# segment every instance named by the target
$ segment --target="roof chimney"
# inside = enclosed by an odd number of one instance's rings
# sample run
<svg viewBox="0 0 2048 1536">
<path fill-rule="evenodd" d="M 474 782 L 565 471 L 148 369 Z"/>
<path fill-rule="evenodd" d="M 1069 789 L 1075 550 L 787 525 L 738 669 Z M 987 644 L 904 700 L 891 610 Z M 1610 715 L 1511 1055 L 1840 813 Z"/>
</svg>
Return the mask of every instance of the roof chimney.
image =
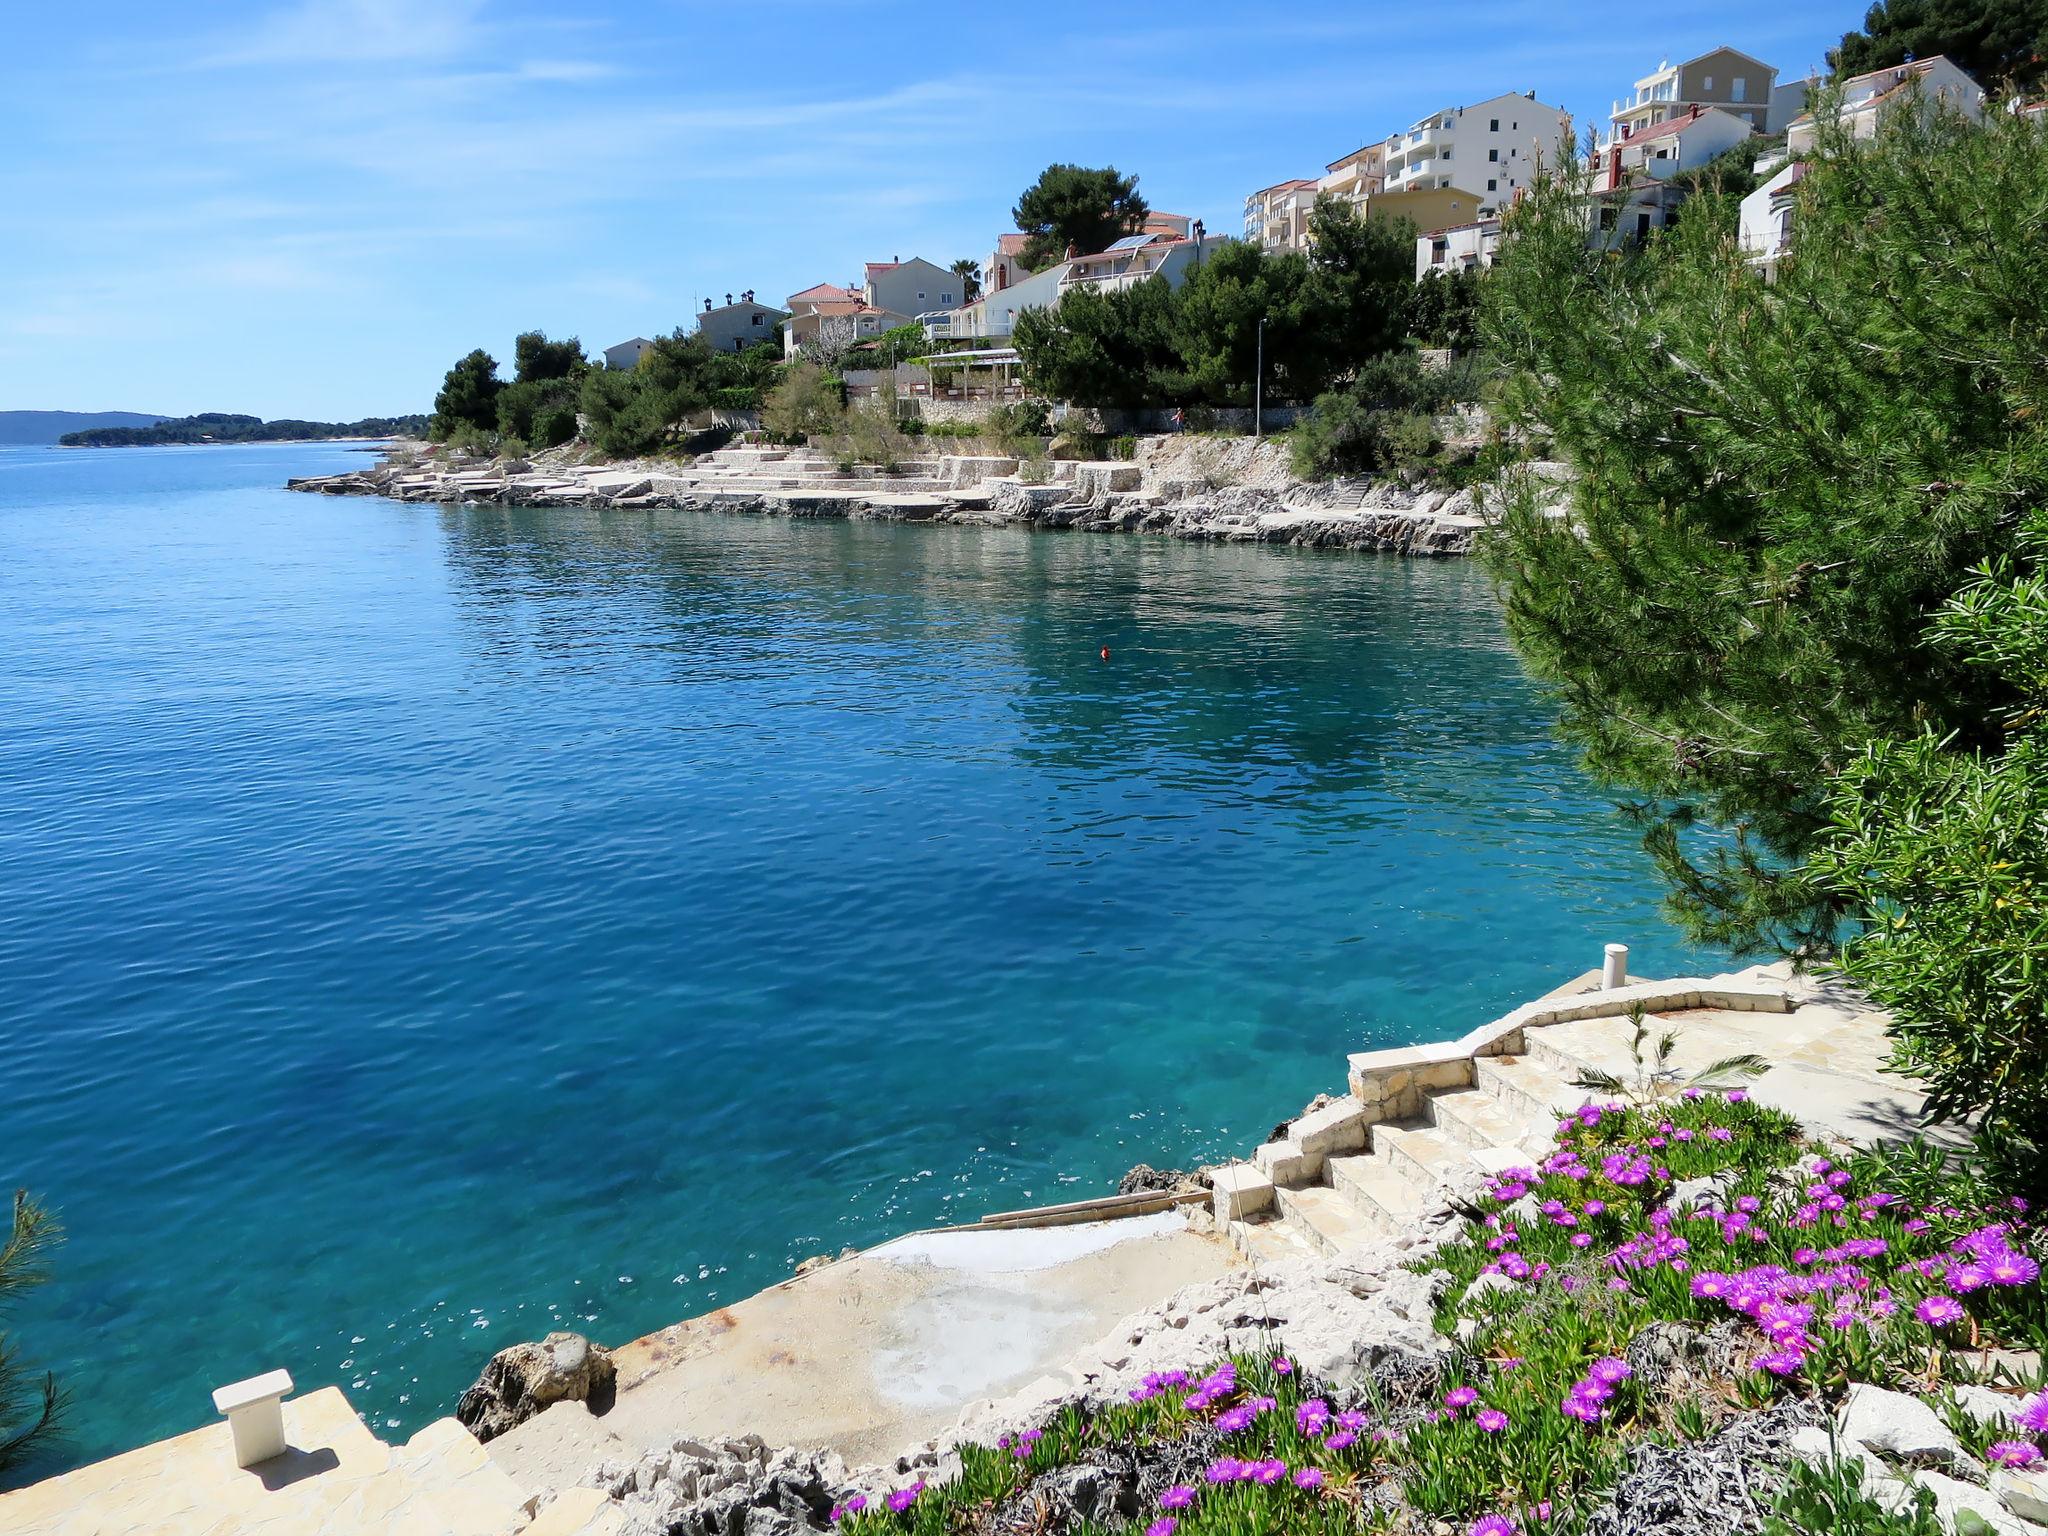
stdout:
<svg viewBox="0 0 2048 1536">
<path fill-rule="evenodd" d="M 729 290 L 725 295 L 725 304 L 728 306 L 732 305 L 733 301 L 733 295 Z"/>
</svg>

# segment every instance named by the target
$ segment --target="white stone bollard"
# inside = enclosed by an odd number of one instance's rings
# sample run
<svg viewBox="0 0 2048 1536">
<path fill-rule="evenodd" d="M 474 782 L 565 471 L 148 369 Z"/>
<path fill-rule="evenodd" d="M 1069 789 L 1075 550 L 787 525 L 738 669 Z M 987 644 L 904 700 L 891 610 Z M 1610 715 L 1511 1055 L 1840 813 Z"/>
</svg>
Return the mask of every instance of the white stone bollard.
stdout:
<svg viewBox="0 0 2048 1536">
<path fill-rule="evenodd" d="M 280 1369 L 217 1389 L 212 1395 L 216 1409 L 229 1419 L 237 1467 L 248 1468 L 282 1454 L 287 1449 L 281 1402 L 294 1388 L 288 1372 Z"/>
<path fill-rule="evenodd" d="M 1625 986 L 1628 981 L 1627 959 L 1629 951 L 1627 945 L 1618 943 L 1607 943 L 1605 949 L 1602 982 L 1602 990 L 1609 990 Z"/>
</svg>

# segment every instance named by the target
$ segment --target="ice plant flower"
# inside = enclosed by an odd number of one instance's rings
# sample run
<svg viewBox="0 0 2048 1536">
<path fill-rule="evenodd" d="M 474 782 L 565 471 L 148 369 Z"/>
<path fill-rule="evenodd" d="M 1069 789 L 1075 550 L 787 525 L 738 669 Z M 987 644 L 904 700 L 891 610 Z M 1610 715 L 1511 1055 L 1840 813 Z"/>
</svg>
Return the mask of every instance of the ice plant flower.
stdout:
<svg viewBox="0 0 2048 1536">
<path fill-rule="evenodd" d="M 1925 1297 L 1915 1309 L 1915 1316 L 1921 1322 L 1931 1327 L 1939 1327 L 1960 1321 L 1964 1314 L 1962 1306 L 1954 1297 L 1938 1293 Z"/>
<path fill-rule="evenodd" d="M 1508 1516 L 1500 1514 L 1492 1514 L 1481 1517 L 1470 1527 L 1469 1536 L 1516 1536 L 1516 1528 L 1513 1522 Z"/>
<path fill-rule="evenodd" d="M 1173 1516 L 1163 1516 L 1153 1522 L 1147 1527 L 1146 1536 L 1172 1536 L 1179 1522 Z"/>
<path fill-rule="evenodd" d="M 925 1489 L 925 1483 L 921 1480 L 905 1488 L 894 1491 L 888 1495 L 885 1502 L 892 1512 L 900 1513 L 910 1508 Z"/>
<path fill-rule="evenodd" d="M 2048 1434 L 2048 1392 L 2042 1392 L 2027 1400 L 2020 1408 L 2014 1417 L 2014 1422 L 2020 1429 L 2037 1438 Z"/>
<path fill-rule="evenodd" d="M 1478 1394 L 1476 1390 L 1468 1386 L 1461 1386 L 1446 1393 L 1444 1399 L 1445 1406 L 1454 1411 L 1458 1411 L 1470 1406 L 1478 1400 Z"/>
<path fill-rule="evenodd" d="M 1252 1480 L 1261 1484 L 1270 1486 L 1280 1481 L 1286 1474 L 1287 1469 L 1283 1461 L 1270 1459 L 1252 1464 L 1250 1474 Z"/>
<path fill-rule="evenodd" d="M 841 1504 L 834 1507 L 831 1517 L 833 1523 L 838 1523 L 844 1517 L 862 1512 L 866 1509 L 868 1501 L 865 1495 L 856 1493 L 850 1496 Z"/>
<path fill-rule="evenodd" d="M 1224 1433 L 1237 1433 L 1249 1428 L 1257 1415 L 1250 1404 L 1244 1404 L 1220 1414 L 1215 1421 L 1217 1429 Z"/>
<path fill-rule="evenodd" d="M 1160 1508 L 1168 1510 L 1180 1510 L 1191 1506 L 1195 1500 L 1197 1493 L 1193 1487 L 1186 1485 L 1173 1485 L 1164 1490 L 1159 1499 Z"/>
<path fill-rule="evenodd" d="M 1276 1375 L 1284 1376 L 1292 1374 L 1293 1368 L 1291 1360 L 1283 1355 L 1275 1357 L 1272 1363 L 1272 1368 Z"/>
<path fill-rule="evenodd" d="M 1988 1449 L 1987 1459 L 1997 1465 L 2012 1468 L 2029 1468 L 2039 1465 L 2043 1459 L 2037 1446 L 2028 1441 L 2003 1441 L 1992 1444 Z"/>
<path fill-rule="evenodd" d="M 1293 1481 L 1296 1486 L 1305 1490 L 1314 1490 L 1320 1488 L 1324 1481 L 1324 1473 L 1317 1467 L 1304 1467 L 1293 1474 Z"/>
<path fill-rule="evenodd" d="M 1205 1477 L 1208 1482 L 1219 1484 L 1242 1480 L 1248 1473 L 1248 1464 L 1235 1458 L 1219 1458 L 1208 1466 L 1205 1471 Z"/>
<path fill-rule="evenodd" d="M 1303 1434 L 1313 1436 L 1321 1435 L 1330 1423 L 1330 1413 L 1327 1405 L 1322 1399 L 1312 1399 L 1299 1404 L 1296 1411 L 1297 1428 Z"/>
<path fill-rule="evenodd" d="M 1482 1431 L 1489 1433 L 1497 1433 L 1505 1429 L 1509 1422 L 1508 1415 L 1502 1411 L 1491 1407 L 1479 1411 L 1475 1416 L 1475 1422 Z"/>
</svg>

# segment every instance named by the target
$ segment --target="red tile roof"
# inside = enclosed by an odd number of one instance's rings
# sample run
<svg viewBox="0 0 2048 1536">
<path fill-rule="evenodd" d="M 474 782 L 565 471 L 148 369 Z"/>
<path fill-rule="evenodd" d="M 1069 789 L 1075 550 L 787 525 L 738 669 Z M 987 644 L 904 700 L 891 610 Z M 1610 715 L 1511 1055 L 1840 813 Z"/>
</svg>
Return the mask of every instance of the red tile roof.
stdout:
<svg viewBox="0 0 2048 1536">
<path fill-rule="evenodd" d="M 789 303 L 794 307 L 802 303 L 813 303 L 848 300 L 856 296 L 854 290 L 827 283 L 821 283 L 789 296 Z"/>
</svg>

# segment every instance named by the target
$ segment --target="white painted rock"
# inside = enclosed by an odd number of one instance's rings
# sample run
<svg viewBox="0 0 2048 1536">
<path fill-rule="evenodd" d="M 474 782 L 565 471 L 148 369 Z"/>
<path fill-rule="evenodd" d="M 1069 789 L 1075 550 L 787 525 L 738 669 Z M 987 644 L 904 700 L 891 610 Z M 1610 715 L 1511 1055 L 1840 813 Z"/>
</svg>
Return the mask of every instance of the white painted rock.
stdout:
<svg viewBox="0 0 2048 1536">
<path fill-rule="evenodd" d="M 1852 1385 L 1836 1422 L 1842 1439 L 1900 1460 L 1922 1464 L 1959 1465 L 1965 1459 L 1962 1447 L 1933 1409 L 1919 1398 L 1862 1383 Z"/>
</svg>

